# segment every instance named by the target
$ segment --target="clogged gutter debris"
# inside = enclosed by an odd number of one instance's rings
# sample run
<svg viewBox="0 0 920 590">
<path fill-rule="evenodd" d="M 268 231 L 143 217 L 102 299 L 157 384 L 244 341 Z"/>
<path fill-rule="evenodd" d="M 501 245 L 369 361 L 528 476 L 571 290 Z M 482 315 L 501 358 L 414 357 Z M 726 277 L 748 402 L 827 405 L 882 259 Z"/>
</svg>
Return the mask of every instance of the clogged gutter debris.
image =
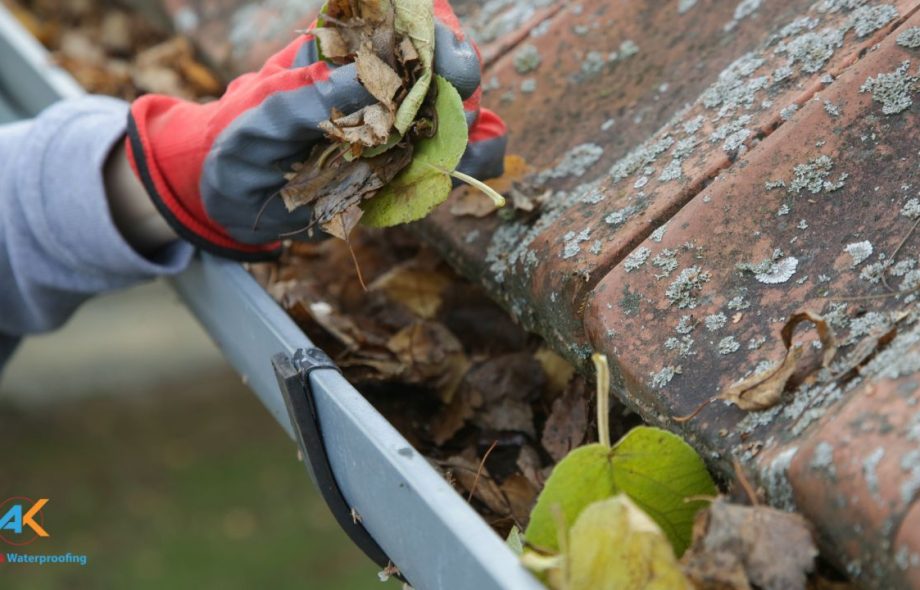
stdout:
<svg viewBox="0 0 920 590">
<path fill-rule="evenodd" d="M 319 55 L 333 64 L 355 63 L 359 81 L 378 102 L 346 115 L 333 108 L 330 119 L 319 124 L 328 139 L 314 147 L 308 159 L 287 176 L 288 184 L 279 191 L 289 211 L 310 204 L 313 218 L 304 231 L 317 227 L 343 240 L 361 220 L 369 226 L 385 227 L 420 219 L 449 196 L 452 175 L 477 185 L 502 205 L 504 199 L 480 183 L 454 171 L 467 145 L 467 130 L 462 101 L 457 91 L 444 79 L 433 73 L 435 44 L 433 5 L 429 0 L 331 0 L 322 8 L 316 27 L 311 31 L 316 37 Z"/>
</svg>

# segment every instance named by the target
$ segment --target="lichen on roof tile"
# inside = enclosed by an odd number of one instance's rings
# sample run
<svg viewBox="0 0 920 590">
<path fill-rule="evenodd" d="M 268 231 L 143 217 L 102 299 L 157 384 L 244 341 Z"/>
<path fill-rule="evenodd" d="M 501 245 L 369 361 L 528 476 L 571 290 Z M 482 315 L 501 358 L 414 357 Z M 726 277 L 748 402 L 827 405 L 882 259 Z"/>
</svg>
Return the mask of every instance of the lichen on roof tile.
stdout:
<svg viewBox="0 0 920 590">
<path fill-rule="evenodd" d="M 870 257 L 873 252 L 873 245 L 867 240 L 859 242 L 851 243 L 845 246 L 844 250 L 851 256 L 852 260 L 851 266 L 855 268 Z"/>
<path fill-rule="evenodd" d="M 913 49 L 920 48 L 920 27 L 912 27 L 899 34 L 896 40 L 897 44 L 903 47 Z"/>
<path fill-rule="evenodd" d="M 534 71 L 540 66 L 542 59 L 538 49 L 534 44 L 526 43 L 517 50 L 514 56 L 514 66 L 516 71 L 520 74 L 525 74 Z"/>
<path fill-rule="evenodd" d="M 843 172 L 836 181 L 831 180 L 831 173 L 835 165 L 834 161 L 830 156 L 821 155 L 804 163 L 796 165 L 793 170 L 793 177 L 788 186 L 787 191 L 791 194 L 798 194 L 805 191 L 815 194 L 823 192 L 834 192 L 843 187 L 849 174 Z"/>
<path fill-rule="evenodd" d="M 890 22 L 898 18 L 899 14 L 897 8 L 892 5 L 886 4 L 881 5 L 861 6 L 854 11 L 850 16 L 847 22 L 848 26 L 853 28 L 857 36 L 862 38 L 881 28 Z"/>
<path fill-rule="evenodd" d="M 910 60 L 905 60 L 897 69 L 891 72 L 877 74 L 875 77 L 869 77 L 861 87 L 859 91 L 871 93 L 874 101 L 883 105 L 882 112 L 887 115 L 894 115 L 910 108 L 913 104 L 912 95 L 917 89 L 917 84 L 920 78 L 909 74 L 911 64 Z"/>
</svg>

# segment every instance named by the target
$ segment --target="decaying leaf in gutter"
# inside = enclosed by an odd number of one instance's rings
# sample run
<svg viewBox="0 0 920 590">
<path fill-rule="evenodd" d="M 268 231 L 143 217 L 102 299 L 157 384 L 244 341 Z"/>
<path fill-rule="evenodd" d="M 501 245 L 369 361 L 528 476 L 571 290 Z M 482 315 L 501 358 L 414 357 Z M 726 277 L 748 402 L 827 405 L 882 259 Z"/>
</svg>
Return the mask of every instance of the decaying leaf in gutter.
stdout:
<svg viewBox="0 0 920 590">
<path fill-rule="evenodd" d="M 730 387 L 716 397 L 728 401 L 747 411 L 758 411 L 767 409 L 778 404 L 789 380 L 796 371 L 803 352 L 801 346 L 792 346 L 792 339 L 795 328 L 803 322 L 809 322 L 815 325 L 822 345 L 822 366 L 828 367 L 836 355 L 837 350 L 836 339 L 830 325 L 820 316 L 808 311 L 804 311 L 793 314 L 781 329 L 781 337 L 786 350 L 786 354 L 779 366 L 746 379 Z"/>
<path fill-rule="evenodd" d="M 390 131 L 393 121 L 393 114 L 384 105 L 374 104 L 363 108 L 351 114 L 338 117 L 330 121 L 321 122 L 320 127 L 328 136 L 338 141 L 351 145 L 361 145 L 367 147 L 374 147 L 386 143 L 390 136 Z"/>
<path fill-rule="evenodd" d="M 812 571 L 817 552 L 808 522 L 798 514 L 785 512 L 765 506 L 745 506 L 730 503 L 720 496 L 712 502 L 709 508 L 697 515 L 693 530 L 693 543 L 681 560 L 684 572 L 697 588 L 704 590 L 748 590 L 753 587 L 769 590 L 794 590 L 806 588 L 806 575 Z"/>
<path fill-rule="evenodd" d="M 361 83 L 368 91 L 376 99 L 391 112 L 395 110 L 396 106 L 394 99 L 397 93 L 404 83 L 399 75 L 376 54 L 369 43 L 365 43 L 358 49 L 356 63 L 358 78 Z M 392 126 L 394 118 L 389 121 Z"/>
<path fill-rule="evenodd" d="M 412 145 L 396 147 L 374 158 L 362 158 L 348 162 L 338 151 L 330 153 L 333 148 L 327 145 L 324 152 L 318 145 L 309 159 L 290 175 L 288 184 L 281 189 L 281 196 L 289 211 L 304 205 L 312 205 L 314 224 L 319 225 L 329 224 L 335 218 L 363 200 L 367 195 L 372 194 L 391 181 L 412 158 Z"/>
<path fill-rule="evenodd" d="M 781 337 L 786 352 L 781 362 L 772 368 L 761 372 L 732 385 L 717 395 L 703 402 L 689 415 L 673 418 L 678 423 L 689 421 L 700 413 L 707 405 L 717 400 L 725 400 L 746 411 L 760 411 L 768 409 L 779 403 L 790 380 L 799 368 L 799 362 L 803 355 L 803 348 L 799 345 L 793 346 L 792 338 L 796 327 L 805 321 L 814 324 L 822 346 L 822 367 L 829 368 L 837 353 L 837 344 L 833 329 L 826 320 L 819 315 L 808 311 L 803 311 L 792 314 L 781 329 Z"/>
<path fill-rule="evenodd" d="M 329 0 L 321 11 L 314 31 L 320 56 L 337 64 L 354 62 L 359 82 L 378 101 L 357 111 L 342 113 L 333 106 L 330 118 L 319 125 L 329 143 L 322 142 L 281 191 L 289 211 L 304 205 L 313 205 L 312 224 L 331 231 L 337 237 L 346 236 L 358 219 L 369 226 L 384 227 L 413 221 L 426 215 L 448 196 L 452 186 L 451 175 L 479 187 L 502 205 L 503 199 L 482 183 L 455 170 L 468 141 L 466 122 L 460 95 L 445 79 L 433 75 L 434 21 L 432 0 Z M 385 161 L 375 160 L 397 149 L 402 153 Z M 360 206 L 365 213 L 358 216 L 353 207 Z M 338 219 L 345 211 L 352 211 L 346 218 Z M 394 178 L 393 170 L 404 171 Z"/>
</svg>

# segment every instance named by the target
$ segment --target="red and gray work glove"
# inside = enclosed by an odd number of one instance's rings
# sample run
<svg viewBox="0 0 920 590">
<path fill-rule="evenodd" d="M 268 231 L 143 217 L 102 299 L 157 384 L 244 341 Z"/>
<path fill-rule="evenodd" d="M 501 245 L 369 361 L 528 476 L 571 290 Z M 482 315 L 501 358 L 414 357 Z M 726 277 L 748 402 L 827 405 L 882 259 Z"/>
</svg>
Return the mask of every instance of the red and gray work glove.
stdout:
<svg viewBox="0 0 920 590">
<path fill-rule="evenodd" d="M 132 103 L 127 143 L 129 160 L 162 215 L 182 237 L 205 250 L 239 260 L 263 260 L 280 251 L 279 235 L 307 226 L 313 213 L 306 206 L 289 213 L 276 193 L 285 183 L 284 175 L 291 165 L 306 158 L 314 144 L 324 138 L 318 123 L 328 119 L 333 108 L 347 115 L 376 101 L 358 82 L 354 63 L 337 67 L 318 60 L 314 36 L 305 34 L 268 60 L 261 70 L 235 79 L 220 100 L 201 105 L 162 95 L 147 95 Z M 436 29 L 434 69 L 456 87 L 464 101 L 470 128 L 470 143 L 458 169 L 479 178 L 492 178 L 502 174 L 506 127 L 497 115 L 480 107 L 480 62 L 477 48 L 461 30 L 460 24 L 446 0 L 435 0 Z"/>
</svg>

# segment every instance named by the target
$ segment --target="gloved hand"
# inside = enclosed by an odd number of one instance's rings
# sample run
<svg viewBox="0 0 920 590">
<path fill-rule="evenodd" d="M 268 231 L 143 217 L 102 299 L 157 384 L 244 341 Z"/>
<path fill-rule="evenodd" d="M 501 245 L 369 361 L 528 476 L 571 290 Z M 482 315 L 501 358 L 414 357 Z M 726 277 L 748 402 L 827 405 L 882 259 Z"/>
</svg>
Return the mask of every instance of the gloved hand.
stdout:
<svg viewBox="0 0 920 590">
<path fill-rule="evenodd" d="M 134 102 L 130 111 L 127 145 L 128 160 L 162 215 L 179 235 L 205 250 L 239 260 L 263 260 L 280 251 L 279 235 L 308 225 L 312 212 L 306 206 L 289 213 L 276 193 L 286 183 L 283 176 L 292 163 L 305 159 L 313 145 L 324 137 L 317 124 L 329 118 L 333 106 L 346 115 L 376 101 L 358 82 L 354 63 L 337 67 L 318 60 L 314 36 L 305 34 L 268 60 L 261 70 L 234 79 L 221 99 L 202 105 L 160 95 L 147 95 Z M 436 31 L 434 69 L 459 89 L 470 126 L 470 143 L 459 170 L 482 179 L 501 175 L 505 143 L 505 126 L 495 114 L 480 108 L 480 63 L 478 50 L 461 29 L 460 24 L 446 0 L 435 0 Z"/>
</svg>

